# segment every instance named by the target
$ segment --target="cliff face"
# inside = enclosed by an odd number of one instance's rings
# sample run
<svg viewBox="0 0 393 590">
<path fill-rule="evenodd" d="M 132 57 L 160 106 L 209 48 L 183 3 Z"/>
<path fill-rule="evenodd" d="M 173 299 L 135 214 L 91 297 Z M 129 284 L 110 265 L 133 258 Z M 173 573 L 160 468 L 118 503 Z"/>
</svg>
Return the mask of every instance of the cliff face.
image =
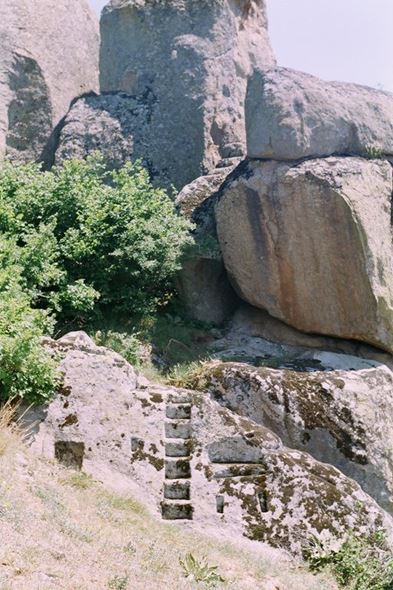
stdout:
<svg viewBox="0 0 393 590">
<path fill-rule="evenodd" d="M 79 95 L 98 89 L 98 48 L 99 40 L 97 19 L 86 0 L 64 0 L 57 2 L 50 0 L 14 0 L 10 2 L 2 2 L 0 6 L 0 155 L 8 154 L 14 159 L 30 160 L 39 158 L 54 127 L 66 113 L 72 100 Z"/>
</svg>

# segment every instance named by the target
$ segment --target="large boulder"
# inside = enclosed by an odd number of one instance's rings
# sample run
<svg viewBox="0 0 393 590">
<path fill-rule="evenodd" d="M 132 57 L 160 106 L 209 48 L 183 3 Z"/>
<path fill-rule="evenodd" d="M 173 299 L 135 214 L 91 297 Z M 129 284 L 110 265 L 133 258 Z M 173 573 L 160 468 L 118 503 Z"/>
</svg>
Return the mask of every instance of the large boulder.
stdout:
<svg viewBox="0 0 393 590">
<path fill-rule="evenodd" d="M 120 94 L 110 94 L 106 95 L 92 95 L 80 98 L 74 102 L 61 125 L 55 157 L 56 165 L 69 158 L 82 159 L 97 150 L 103 154 L 109 168 L 119 168 L 128 160 L 143 159 L 148 154 L 142 140 L 150 112 L 149 105 L 142 100 Z M 148 167 L 148 162 L 145 158 L 145 163 Z"/>
<path fill-rule="evenodd" d="M 292 166 L 288 163 L 252 161 L 226 186 L 216 206 L 217 231 L 225 265 L 234 286 L 241 298 L 256 307 L 267 310 L 270 314 L 301 331 L 363 341 L 393 352 L 393 285 L 391 216 L 392 168 L 387 161 L 332 157 L 322 160 L 311 160 Z"/>
<path fill-rule="evenodd" d="M 275 63 L 268 37 L 265 0 L 186 0 L 112 0 L 104 9 L 101 20 L 101 44 L 100 77 L 101 92 L 122 92 L 128 95 L 142 96 L 152 101 L 153 105 L 148 132 L 144 138 L 150 158 L 162 184 L 174 184 L 179 190 L 200 175 L 211 171 L 222 158 L 244 154 L 245 148 L 244 102 L 248 77 L 254 67 L 270 66 Z"/>
<path fill-rule="evenodd" d="M 309 74 L 285 68 L 277 68 L 265 70 L 255 70 L 249 82 L 246 103 L 247 141 L 247 153 L 250 158 L 271 158 L 282 160 L 327 156 L 335 154 L 344 155 L 363 155 L 379 151 L 382 155 L 393 156 L 393 94 L 368 87 L 339 82 L 325 82 Z"/>
<path fill-rule="evenodd" d="M 39 159 L 54 128 L 66 113 L 72 100 L 76 97 L 98 88 L 98 64 L 99 42 L 98 21 L 87 0 L 14 0 L 1 2 L 0 7 L 0 158 L 6 154 L 15 159 L 28 160 Z"/>
<path fill-rule="evenodd" d="M 78 333 L 48 344 L 64 356 L 60 366 L 65 380 L 58 394 L 48 407 L 34 444 L 36 450 L 75 468 L 84 470 L 110 485 L 130 491 L 164 519 L 193 521 L 193 527 L 213 528 L 231 537 L 243 535 L 300 553 L 304 544 L 315 538 L 321 540 L 342 539 L 349 529 L 365 536 L 385 526 L 391 535 L 391 520 L 355 482 L 330 465 L 322 464 L 306 453 L 285 447 L 278 436 L 270 430 L 225 408 L 205 394 L 151 383 L 142 378 L 119 356 L 95 345 L 87 336 Z"/>
<path fill-rule="evenodd" d="M 314 358 L 335 368 L 331 370 L 309 372 L 261 367 L 255 367 L 242 363 L 224 363 L 216 362 L 207 367 L 201 379 L 214 398 L 227 408 L 260 424 L 269 428 L 289 446 L 309 453 L 318 460 L 335 466 L 348 476 L 354 479 L 385 509 L 393 513 L 393 371 L 384 365 L 347 356 L 324 352 L 314 353 Z M 346 365 L 347 369 L 339 369 Z"/>
</svg>

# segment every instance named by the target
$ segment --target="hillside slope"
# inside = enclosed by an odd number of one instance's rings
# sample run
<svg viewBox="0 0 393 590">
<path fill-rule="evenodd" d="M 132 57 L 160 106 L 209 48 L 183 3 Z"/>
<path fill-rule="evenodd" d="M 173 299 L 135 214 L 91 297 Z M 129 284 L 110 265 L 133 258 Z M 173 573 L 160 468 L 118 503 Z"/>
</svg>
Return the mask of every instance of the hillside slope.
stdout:
<svg viewBox="0 0 393 590">
<path fill-rule="evenodd" d="M 14 434 L 0 426 L 0 590 L 30 590 L 47 589 L 88 590 L 111 589 L 120 590 L 209 588 L 213 586 L 206 582 L 197 583 L 186 576 L 180 562 L 190 551 L 199 562 L 206 556 L 209 565 L 217 566 L 217 573 L 226 580 L 217 584 L 218 588 L 274 590 L 331 590 L 336 587 L 328 579 L 311 575 L 282 552 L 274 550 L 263 544 L 245 542 L 240 546 L 190 532 L 181 527 L 159 523 L 145 509 L 131 498 L 112 493 L 83 473 L 65 469 L 54 463 L 38 458 L 25 448 Z"/>
</svg>

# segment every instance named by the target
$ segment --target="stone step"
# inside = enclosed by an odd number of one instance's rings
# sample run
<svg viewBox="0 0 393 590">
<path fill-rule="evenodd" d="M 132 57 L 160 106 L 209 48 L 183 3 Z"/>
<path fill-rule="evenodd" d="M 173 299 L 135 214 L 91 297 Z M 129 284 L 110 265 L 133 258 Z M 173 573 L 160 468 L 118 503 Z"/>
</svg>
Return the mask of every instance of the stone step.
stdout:
<svg viewBox="0 0 393 590">
<path fill-rule="evenodd" d="M 189 500 L 190 496 L 191 482 L 188 480 L 174 480 L 170 481 L 164 482 L 164 499 L 181 500 Z"/>
<path fill-rule="evenodd" d="M 165 459 L 165 479 L 191 479 L 191 472 L 190 457 L 185 458 L 177 459 Z"/>
<path fill-rule="evenodd" d="M 192 447 L 192 439 L 174 439 L 170 440 L 165 440 L 165 455 L 168 457 L 185 457 L 191 455 Z"/>
<path fill-rule="evenodd" d="M 192 394 L 188 392 L 176 392 L 174 393 L 169 393 L 167 399 L 167 403 L 181 404 L 186 403 L 192 403 Z"/>
<path fill-rule="evenodd" d="M 191 412 L 192 408 L 191 404 L 172 404 L 166 406 L 166 417 L 170 419 L 191 419 Z"/>
<path fill-rule="evenodd" d="M 190 420 L 185 421 L 181 420 L 170 422 L 169 421 L 165 423 L 165 438 L 170 439 L 190 439 L 192 432 L 192 425 Z"/>
<path fill-rule="evenodd" d="M 264 465 L 260 464 L 251 463 L 249 464 L 213 464 L 214 475 L 213 473 L 214 479 L 218 479 L 230 477 L 254 477 L 262 475 L 266 473 L 266 469 Z"/>
<path fill-rule="evenodd" d="M 191 503 L 187 501 L 177 500 L 178 501 L 173 500 L 171 501 L 163 501 L 161 504 L 162 518 L 166 520 L 193 520 L 193 508 Z"/>
</svg>

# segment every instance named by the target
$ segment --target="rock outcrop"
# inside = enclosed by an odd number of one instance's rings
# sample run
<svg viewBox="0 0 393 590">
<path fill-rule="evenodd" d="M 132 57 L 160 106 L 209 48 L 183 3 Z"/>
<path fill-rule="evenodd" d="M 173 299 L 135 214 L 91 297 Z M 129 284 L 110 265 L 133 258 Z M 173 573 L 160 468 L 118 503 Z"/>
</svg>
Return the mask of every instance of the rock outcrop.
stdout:
<svg viewBox="0 0 393 590">
<path fill-rule="evenodd" d="M 250 158 L 272 158 L 278 160 L 300 159 L 306 157 L 318 157 L 334 155 L 366 155 L 368 150 L 374 148 L 384 155 L 393 157 L 393 94 L 367 87 L 341 82 L 325 82 L 312 75 L 285 68 L 263 70 L 255 70 L 249 81 L 246 103 L 247 141 L 247 153 Z"/>
<path fill-rule="evenodd" d="M 86 336 L 75 334 L 50 345 L 64 354 L 61 366 L 64 382 L 58 395 L 50 405 L 34 444 L 35 448 L 50 457 L 56 457 L 67 465 L 84 470 L 112 485 L 126 486 L 130 492 L 148 502 L 152 511 L 161 514 L 164 519 L 193 521 L 195 526 L 219 528 L 228 535 L 244 535 L 252 539 L 265 541 L 298 554 L 311 536 L 320 539 L 342 538 L 349 529 L 366 535 L 384 525 L 390 532 L 391 520 L 359 486 L 332 466 L 320 463 L 306 453 L 285 447 L 278 436 L 267 428 L 236 414 L 205 394 L 153 384 L 140 377 L 120 356 L 93 345 Z"/>
<path fill-rule="evenodd" d="M 63 0 L 56 2 L 49 0 L 13 0 L 1 2 L 0 9 L 0 158 L 6 154 L 17 160 L 34 160 L 41 156 L 54 128 L 66 113 L 72 100 L 79 95 L 98 89 L 98 55 L 99 39 L 97 19 L 86 0 Z"/>
<path fill-rule="evenodd" d="M 160 0 L 112 0 L 104 9 L 101 19 L 101 37 L 100 79 L 101 93 L 118 92 L 141 97 L 152 103 L 152 109 L 143 139 L 155 174 L 159 177 L 161 184 L 174 184 L 179 190 L 200 175 L 212 171 L 221 159 L 245 154 L 245 141 L 244 103 L 248 76 L 254 67 L 267 67 L 275 63 L 268 37 L 265 0 Z"/>
<path fill-rule="evenodd" d="M 393 352 L 393 284 L 391 214 L 392 169 L 388 161 L 330 157 L 326 159 L 310 160 L 296 165 L 289 163 L 250 161 L 244 170 L 225 187 L 216 207 L 217 231 L 226 269 L 239 296 L 252 305 L 266 310 L 272 315 L 300 331 L 362 341 Z"/>
<path fill-rule="evenodd" d="M 203 377 L 203 385 L 207 386 L 214 399 L 231 410 L 269 428 L 289 446 L 309 453 L 316 459 L 333 465 L 352 478 L 386 510 L 393 513 L 393 447 L 391 442 L 393 434 L 393 373 L 388 367 L 368 361 L 369 368 L 359 368 L 359 359 L 320 352 L 313 357 L 320 359 L 321 365 L 347 363 L 347 369 L 306 372 L 302 371 L 254 367 L 241 363 L 215 363 L 208 367 Z M 351 358 L 354 370 L 349 370 Z"/>
</svg>

